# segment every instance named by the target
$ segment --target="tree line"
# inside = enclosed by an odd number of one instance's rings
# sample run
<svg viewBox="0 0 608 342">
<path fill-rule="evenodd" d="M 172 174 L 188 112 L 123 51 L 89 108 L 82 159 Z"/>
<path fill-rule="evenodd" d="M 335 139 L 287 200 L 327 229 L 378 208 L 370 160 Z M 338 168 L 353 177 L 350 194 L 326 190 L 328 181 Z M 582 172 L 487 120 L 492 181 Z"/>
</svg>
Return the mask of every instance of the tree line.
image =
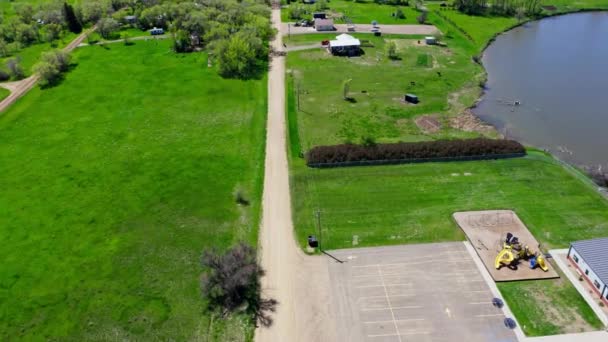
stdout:
<svg viewBox="0 0 608 342">
<path fill-rule="evenodd" d="M 132 25 L 144 30 L 163 28 L 173 39 L 173 47 L 176 52 L 189 52 L 205 48 L 218 65 L 220 74 L 225 77 L 242 78 L 258 77 L 265 68 L 268 54 L 268 42 L 274 33 L 270 24 L 269 0 L 81 0 L 72 5 L 64 0 L 52 0 L 38 5 L 15 3 L 14 7 L 15 15 L 4 20 L 0 17 L 0 57 L 9 57 L 24 48 L 33 44 L 48 42 L 53 45 L 66 32 L 80 33 L 86 27 L 97 25 L 98 34 L 105 39 L 117 37 L 117 31 L 126 25 Z M 8 72 L 0 72 L 0 79 L 12 78 L 17 79 L 23 78 L 25 74 L 21 68 L 19 58 L 7 61 Z M 49 70 L 47 65 L 43 70 Z"/>
</svg>

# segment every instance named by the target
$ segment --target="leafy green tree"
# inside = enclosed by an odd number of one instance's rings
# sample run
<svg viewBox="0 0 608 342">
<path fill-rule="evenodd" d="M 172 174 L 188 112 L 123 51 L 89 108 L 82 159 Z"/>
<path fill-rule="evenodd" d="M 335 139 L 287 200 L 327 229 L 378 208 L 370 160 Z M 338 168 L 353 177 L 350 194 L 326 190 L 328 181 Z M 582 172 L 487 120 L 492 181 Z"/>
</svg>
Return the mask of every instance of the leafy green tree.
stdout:
<svg viewBox="0 0 608 342">
<path fill-rule="evenodd" d="M 56 40 L 60 37 L 63 28 L 61 25 L 53 23 L 49 23 L 44 26 L 44 32 L 45 40 L 50 43 Z"/>
<path fill-rule="evenodd" d="M 385 47 L 386 55 L 387 55 L 389 59 L 394 59 L 392 60 L 398 59 L 397 51 L 397 47 L 395 42 L 394 41 L 390 41 L 386 43 Z"/>
<path fill-rule="evenodd" d="M 16 58 L 12 58 L 8 60 L 7 60 L 6 64 L 8 71 L 11 76 L 11 78 L 18 80 L 23 79 L 25 76 L 23 69 L 21 66 L 21 62 L 19 58 L 18 57 Z"/>
<path fill-rule="evenodd" d="M 43 87 L 51 86 L 57 83 L 61 79 L 62 73 L 68 72 L 71 59 L 70 54 L 61 50 L 45 51 L 41 56 L 40 61 L 33 67 L 32 71 L 38 75 L 40 84 Z"/>
<path fill-rule="evenodd" d="M 97 24 L 97 30 L 99 33 L 104 39 L 108 39 L 113 37 L 116 32 L 120 27 L 120 24 L 116 20 L 112 18 L 107 17 L 99 20 Z"/>
<path fill-rule="evenodd" d="M 80 8 L 81 21 L 85 23 L 95 23 L 108 14 L 111 10 L 111 2 L 107 0 L 83 0 L 80 4 L 79 10 Z"/>
<path fill-rule="evenodd" d="M 349 98 L 350 88 L 350 84 L 352 81 L 352 79 L 345 79 L 347 80 L 343 81 L 342 87 L 343 93 L 343 98 L 344 100 L 348 100 L 350 97 Z"/>
<path fill-rule="evenodd" d="M 59 70 L 53 65 L 47 62 L 39 62 L 33 66 L 33 72 L 39 76 L 39 83 L 42 87 L 46 87 L 55 84 L 59 79 L 61 74 Z"/>
<path fill-rule="evenodd" d="M 30 45 L 38 40 L 38 32 L 36 28 L 32 25 L 23 23 L 19 23 L 15 28 L 15 40 L 26 46 Z"/>
<path fill-rule="evenodd" d="M 261 39 L 253 35 L 242 32 L 238 32 L 227 39 L 219 42 L 216 46 L 216 53 L 220 75 L 230 78 L 250 78 L 258 76 L 264 65 L 264 59 L 267 52 Z"/>
<path fill-rule="evenodd" d="M 177 30 L 177 31 L 173 33 L 173 39 L 174 51 L 177 52 L 188 52 L 192 51 L 190 35 L 184 30 Z"/>
</svg>

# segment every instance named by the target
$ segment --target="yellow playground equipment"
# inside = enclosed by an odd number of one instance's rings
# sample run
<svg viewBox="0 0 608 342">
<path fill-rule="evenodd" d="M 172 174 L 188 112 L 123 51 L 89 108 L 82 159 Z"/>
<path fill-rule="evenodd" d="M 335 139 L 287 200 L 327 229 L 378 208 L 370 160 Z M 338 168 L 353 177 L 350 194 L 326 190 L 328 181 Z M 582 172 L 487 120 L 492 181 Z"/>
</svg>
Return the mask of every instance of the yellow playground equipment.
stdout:
<svg viewBox="0 0 608 342">
<path fill-rule="evenodd" d="M 526 245 L 522 247 L 517 237 L 516 237 L 511 233 L 507 233 L 507 237 L 503 243 L 503 248 L 498 254 L 495 260 L 495 268 L 500 269 L 503 265 L 516 270 L 516 266 L 522 258 L 523 259 L 529 261 L 529 265 L 532 270 L 538 266 L 544 271 L 548 271 L 548 267 L 545 258 L 541 252 L 531 252 L 528 246 Z"/>
</svg>

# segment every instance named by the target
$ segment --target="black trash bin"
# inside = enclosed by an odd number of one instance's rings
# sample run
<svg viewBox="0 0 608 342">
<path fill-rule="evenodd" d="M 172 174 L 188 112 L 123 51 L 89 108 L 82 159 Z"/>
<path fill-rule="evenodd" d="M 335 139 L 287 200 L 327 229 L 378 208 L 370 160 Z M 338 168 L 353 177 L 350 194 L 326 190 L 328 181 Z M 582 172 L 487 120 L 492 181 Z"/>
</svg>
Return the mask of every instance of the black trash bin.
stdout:
<svg viewBox="0 0 608 342">
<path fill-rule="evenodd" d="M 317 238 L 313 235 L 309 235 L 308 238 L 308 245 L 313 248 L 317 248 L 318 246 L 318 242 Z"/>
</svg>

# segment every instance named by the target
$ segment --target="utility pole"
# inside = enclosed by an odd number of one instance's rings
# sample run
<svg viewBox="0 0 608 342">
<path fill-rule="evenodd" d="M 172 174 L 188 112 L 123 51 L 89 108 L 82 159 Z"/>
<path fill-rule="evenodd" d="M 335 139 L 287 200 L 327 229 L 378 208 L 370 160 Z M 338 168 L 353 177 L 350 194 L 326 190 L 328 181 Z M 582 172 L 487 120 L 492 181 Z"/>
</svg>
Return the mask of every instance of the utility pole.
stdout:
<svg viewBox="0 0 608 342">
<path fill-rule="evenodd" d="M 316 214 L 318 231 L 319 233 L 319 247 L 320 251 L 323 251 L 322 246 L 322 237 L 321 218 L 321 212 L 318 208 L 315 213 Z"/>
</svg>

